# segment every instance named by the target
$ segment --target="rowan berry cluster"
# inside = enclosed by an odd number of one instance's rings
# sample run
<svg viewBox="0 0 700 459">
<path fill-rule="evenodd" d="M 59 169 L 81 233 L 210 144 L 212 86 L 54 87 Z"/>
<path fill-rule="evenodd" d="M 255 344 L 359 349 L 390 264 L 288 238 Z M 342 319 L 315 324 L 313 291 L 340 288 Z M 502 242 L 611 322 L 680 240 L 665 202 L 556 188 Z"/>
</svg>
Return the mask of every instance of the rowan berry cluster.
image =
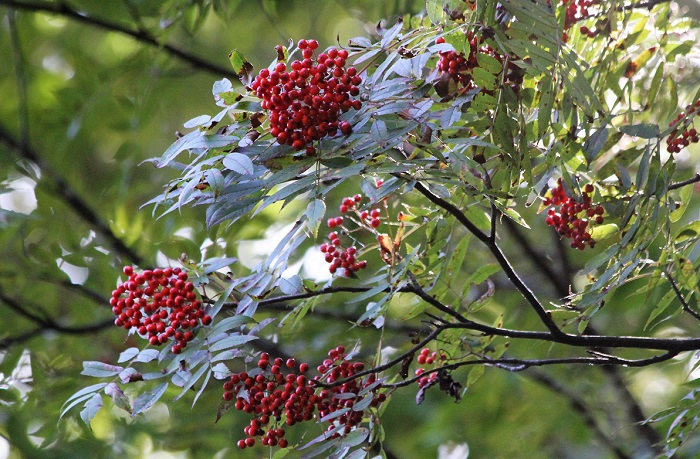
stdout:
<svg viewBox="0 0 700 459">
<path fill-rule="evenodd" d="M 438 71 L 448 75 L 459 85 L 463 87 L 462 91 L 467 91 L 477 87 L 472 78 L 472 71 L 479 66 L 478 59 L 478 54 L 484 54 L 493 57 L 502 63 L 505 61 L 505 55 L 498 53 L 489 45 L 484 43 L 484 37 L 477 36 L 473 31 L 469 31 L 467 37 L 470 47 L 470 51 L 468 57 L 463 53 L 458 53 L 455 51 L 444 51 L 439 53 L 439 59 L 436 67 Z M 509 85 L 517 93 L 522 85 L 524 74 L 518 66 L 514 64 L 513 60 L 509 60 L 506 74 L 505 83 Z M 445 39 L 441 37 L 436 40 L 436 44 L 445 43 Z"/>
<path fill-rule="evenodd" d="M 356 261 L 357 250 L 354 246 L 344 249 L 341 246 L 342 242 L 338 233 L 334 231 L 328 235 L 329 242 L 321 245 L 320 249 L 325 255 L 326 262 L 330 263 L 329 271 L 334 275 L 339 268 L 343 268 L 348 276 L 357 271 L 366 268 L 367 264 L 366 261 Z M 343 198 L 339 207 L 340 214 L 347 214 L 352 211 L 358 219 L 354 220 L 360 227 L 371 231 L 381 225 L 381 212 L 379 208 L 375 208 L 368 210 L 364 210 L 360 209 L 360 204 L 363 199 L 362 195 L 356 194 L 353 196 Z M 337 216 L 328 218 L 327 224 L 330 229 L 342 226 L 345 221 L 344 216 Z M 377 180 L 377 189 L 381 186 L 382 182 Z"/>
<path fill-rule="evenodd" d="M 570 246 L 583 251 L 586 245 L 593 248 L 596 243 L 589 231 L 592 223 L 602 224 L 604 220 L 603 216 L 604 210 L 600 205 L 593 205 L 591 195 L 594 190 L 593 184 L 586 184 L 583 188 L 580 202 L 573 198 L 568 196 L 563 186 L 562 179 L 558 179 L 558 185 L 550 190 L 551 197 L 547 197 L 543 204 L 547 206 L 553 206 L 547 211 L 546 224 L 554 227 L 560 236 L 572 239 Z"/>
<path fill-rule="evenodd" d="M 158 268 L 137 273 L 131 266 L 127 266 L 123 270 L 128 279 L 118 285 L 112 293 L 110 301 L 114 315 L 117 316 L 115 324 L 128 330 L 135 329 L 140 336 L 148 340 L 150 344 L 156 346 L 164 344 L 172 338 L 175 343 L 170 350 L 175 354 L 179 354 L 194 337 L 194 330 L 198 325 L 210 325 L 213 319 L 205 313 L 202 302 L 198 300 L 194 285 L 188 278 L 188 274 L 179 268 Z"/>
<path fill-rule="evenodd" d="M 599 4 L 600 0 L 561 0 L 561 5 L 565 7 L 565 17 L 564 30 L 562 37 L 563 42 L 568 41 L 568 34 L 566 31 L 570 29 L 574 24 L 580 21 L 583 21 L 593 16 L 589 10 L 593 6 Z M 601 30 L 596 28 L 591 29 L 586 26 L 580 26 L 580 33 L 590 38 L 593 38 L 599 34 L 600 34 Z"/>
<path fill-rule="evenodd" d="M 339 121 L 340 115 L 352 108 L 359 110 L 361 105 L 360 99 L 353 99 L 360 94 L 359 86 L 362 80 L 354 67 L 345 68 L 348 51 L 341 49 L 331 48 L 314 59 L 315 51 L 318 47 L 318 41 L 301 39 L 297 45 L 302 54 L 302 60 L 294 60 L 289 67 L 284 63 L 279 61 L 274 70 L 262 69 L 251 85 L 251 90 L 262 100 L 261 107 L 269 112 L 270 132 L 280 145 L 289 145 L 298 151 L 305 149 L 307 154 L 313 155 L 316 151 L 312 143 L 328 136 L 335 136 L 339 131 L 346 135 L 352 133 L 352 126 L 346 121 Z"/>
<path fill-rule="evenodd" d="M 684 112 L 680 112 L 674 120 L 669 123 L 669 127 L 677 126 L 669 135 L 666 140 L 668 153 L 676 153 L 681 152 L 682 148 L 686 147 L 691 143 L 698 143 L 700 140 L 700 136 L 695 128 L 690 126 L 690 121 L 697 115 L 700 110 L 700 99 L 693 104 L 686 106 Z M 681 124 L 681 120 L 686 120 Z"/>
<path fill-rule="evenodd" d="M 321 252 L 325 254 L 325 259 L 330 265 L 329 270 L 331 274 L 335 274 L 339 268 L 345 269 L 345 274 L 349 276 L 353 273 L 366 268 L 367 262 L 364 260 L 359 261 L 356 259 L 357 251 L 356 247 L 352 246 L 344 249 L 340 247 L 341 243 L 338 233 L 334 231 L 328 235 L 329 243 L 322 244 L 320 248 Z"/>
<path fill-rule="evenodd" d="M 348 433 L 361 423 L 367 408 L 376 407 L 386 399 L 386 395 L 377 392 L 380 386 L 372 375 L 364 379 L 354 379 L 337 386 L 325 388 L 318 383 L 332 384 L 342 378 L 349 378 L 365 368 L 363 364 L 349 360 L 342 345 L 328 351 L 328 357 L 317 369 L 319 374 L 310 379 L 307 375 L 310 367 L 305 363 L 297 364 L 296 360 L 276 358 L 271 362 L 268 353 L 262 353 L 257 363 L 257 374 L 242 372 L 234 374 L 224 384 L 223 399 L 233 403 L 237 410 L 253 415 L 250 424 L 243 430 L 247 438 L 238 441 L 237 446 L 242 449 L 254 446 L 258 436 L 263 446 L 279 446 L 283 448 L 289 446 L 282 425 L 290 426 L 305 421 L 320 420 L 332 413 L 345 408 L 353 408 L 363 397 L 359 392 L 363 390 L 371 400 L 365 409 L 353 409 L 329 420 L 328 431 L 336 431 L 328 438 L 336 438 Z"/>
<path fill-rule="evenodd" d="M 429 348 L 423 348 L 417 357 L 416 360 L 419 365 L 432 365 L 437 360 L 443 361 L 447 359 L 447 357 L 443 352 L 438 356 L 436 351 L 431 352 Z M 431 373 L 430 375 L 419 378 L 418 383 L 419 389 L 433 384 L 437 378 L 437 373 Z M 415 376 L 419 376 L 426 372 L 425 368 L 419 367 L 415 372 Z"/>
</svg>

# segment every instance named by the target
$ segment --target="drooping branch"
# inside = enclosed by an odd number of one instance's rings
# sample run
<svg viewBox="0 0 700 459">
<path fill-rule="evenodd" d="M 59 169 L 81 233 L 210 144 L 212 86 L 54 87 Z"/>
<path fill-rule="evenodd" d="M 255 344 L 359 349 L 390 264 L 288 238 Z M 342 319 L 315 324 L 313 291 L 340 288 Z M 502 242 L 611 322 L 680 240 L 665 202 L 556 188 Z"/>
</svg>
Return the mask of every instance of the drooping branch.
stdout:
<svg viewBox="0 0 700 459">
<path fill-rule="evenodd" d="M 672 288 L 676 296 L 679 300 L 681 304 L 684 311 L 685 311 L 697 320 L 700 320 L 700 313 L 691 308 L 683 296 L 682 293 L 671 275 L 667 270 L 666 276 L 669 281 Z"/>
<path fill-rule="evenodd" d="M 509 232 L 513 237 L 518 246 L 524 253 L 527 257 L 546 278 L 553 287 L 560 298 L 564 298 L 569 294 L 568 285 L 566 278 L 554 270 L 550 263 L 546 263 L 546 257 L 535 249 L 529 242 L 522 233 L 515 222 L 508 218 L 504 218 L 504 226 L 507 227 Z"/>
<path fill-rule="evenodd" d="M 30 145 L 24 145 L 6 130 L 4 126 L 0 125 L 0 143 L 15 154 L 19 158 L 27 160 L 37 165 L 49 179 L 56 193 L 75 213 L 92 226 L 99 234 L 107 239 L 116 252 L 133 263 L 138 265 L 142 264 L 142 257 L 124 243 L 112 230 L 109 226 L 72 187 L 65 179 L 51 168 L 38 153 Z"/>
<path fill-rule="evenodd" d="M 544 325 L 545 325 L 552 335 L 565 335 L 558 327 L 550 315 L 527 285 L 523 282 L 513 268 L 496 242 L 476 227 L 476 225 L 467 218 L 465 214 L 452 204 L 436 195 L 429 190 L 420 182 L 416 182 L 414 188 L 429 200 L 449 213 L 471 233 L 485 245 L 495 258 L 508 278 L 535 311 Z"/>
<path fill-rule="evenodd" d="M 545 277 L 553 287 L 559 296 L 563 298 L 569 295 L 569 286 L 573 284 L 573 275 L 565 245 L 561 243 L 561 239 L 557 237 L 555 247 L 557 251 L 557 257 L 561 262 L 561 273 L 555 272 L 551 265 L 545 262 L 546 257 L 535 249 L 531 243 L 527 240 L 514 222 L 506 218 L 505 223 L 522 252 L 539 271 L 543 273 Z M 618 392 L 616 399 L 624 408 L 633 424 L 639 438 L 644 438 L 651 449 L 661 440 L 658 434 L 649 424 L 643 423 L 646 418 L 640 405 L 630 391 L 619 366 L 606 365 L 598 367 L 611 382 Z M 593 324 L 589 323 L 586 328 L 586 334 L 600 335 Z M 572 399 L 571 404 L 578 403 Z M 602 352 L 609 352 L 605 348 Z"/>
<path fill-rule="evenodd" d="M 135 30 L 105 19 L 94 17 L 75 9 L 63 2 L 52 3 L 46 2 L 28 2 L 13 0 L 0 0 L 0 5 L 15 9 L 58 15 L 72 20 L 110 31 L 121 33 L 149 46 L 160 49 L 196 68 L 220 75 L 235 78 L 239 77 L 232 69 L 220 66 L 204 59 L 195 54 L 188 52 L 166 43 L 162 43 L 149 32 L 141 28 Z"/>
</svg>

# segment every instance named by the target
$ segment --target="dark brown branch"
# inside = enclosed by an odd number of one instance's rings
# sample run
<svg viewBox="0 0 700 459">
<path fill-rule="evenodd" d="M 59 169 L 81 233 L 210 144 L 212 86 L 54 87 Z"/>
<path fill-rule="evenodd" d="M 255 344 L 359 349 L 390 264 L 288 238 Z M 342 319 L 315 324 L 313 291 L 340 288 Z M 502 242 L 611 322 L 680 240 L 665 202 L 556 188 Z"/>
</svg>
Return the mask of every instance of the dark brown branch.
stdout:
<svg viewBox="0 0 700 459">
<path fill-rule="evenodd" d="M 682 306 L 683 310 L 687 312 L 697 320 L 700 320 L 700 314 L 691 308 L 689 304 L 686 301 L 676 283 L 668 271 L 665 273 L 676 296 L 679 300 Z"/>
<path fill-rule="evenodd" d="M 377 374 L 394 366 L 402 362 L 405 358 L 414 354 L 433 340 L 445 329 L 442 328 L 436 328 L 424 338 L 410 349 L 397 357 L 385 363 L 356 373 L 351 377 L 336 381 L 332 383 L 325 383 L 321 381 L 315 381 L 316 385 L 324 387 L 332 387 L 341 385 L 349 381 L 357 379 L 370 374 Z"/>
<path fill-rule="evenodd" d="M 539 270 L 545 275 L 560 297 L 565 297 L 570 293 L 568 289 L 572 282 L 572 270 L 570 266 L 568 254 L 560 238 L 556 238 L 557 257 L 561 260 L 561 274 L 557 274 L 549 263 L 544 262 L 545 256 L 539 253 L 522 234 L 512 220 L 506 218 L 505 223 L 522 251 Z M 601 371 L 611 380 L 619 395 L 618 399 L 621 405 L 625 407 L 629 417 L 634 425 L 639 437 L 644 439 L 651 449 L 660 441 L 658 433 L 647 424 L 643 423 L 646 418 L 638 402 L 630 392 L 618 366 L 600 366 Z M 600 334 L 590 322 L 586 328 L 586 334 L 598 335 Z M 602 352 L 609 352 L 604 348 Z"/>
<path fill-rule="evenodd" d="M 544 308 L 541 303 L 527 285 L 522 281 L 505 256 L 496 242 L 480 230 L 457 208 L 449 202 L 437 196 L 430 191 L 420 182 L 416 182 L 414 188 L 429 200 L 449 213 L 488 248 L 508 278 L 535 311 L 544 325 L 545 325 L 552 335 L 565 335 L 558 327 L 550 315 Z"/>
<path fill-rule="evenodd" d="M 673 183 L 668 186 L 668 191 L 673 190 L 681 188 L 688 185 L 700 182 L 700 173 L 696 173 L 695 176 L 687 180 L 679 182 Z"/>
<path fill-rule="evenodd" d="M 37 165 L 49 179 L 52 183 L 56 193 L 65 201 L 70 208 L 84 220 L 94 227 L 96 231 L 108 240 L 116 252 L 138 266 L 142 263 L 142 258 L 132 249 L 125 244 L 83 199 L 65 180 L 65 179 L 52 169 L 35 150 L 28 145 L 24 145 L 8 132 L 4 126 L 0 125 L 0 143 L 13 152 L 20 158 L 30 161 Z"/>
<path fill-rule="evenodd" d="M 437 326 L 442 329 L 458 328 L 476 331 L 492 336 L 539 340 L 575 347 L 596 348 L 618 348 L 660 350 L 678 353 L 700 349 L 700 338 L 662 338 L 631 336 L 620 336 L 589 334 L 585 335 L 576 335 L 559 332 L 520 330 L 493 327 L 475 322 L 465 318 L 457 313 L 451 308 L 430 295 L 418 284 L 413 284 L 398 291 L 409 293 L 413 293 L 417 295 L 440 311 L 447 313 L 459 321 L 455 323 L 442 322 Z M 260 305 L 269 304 L 275 304 L 322 295 L 341 292 L 364 292 L 369 289 L 365 287 L 332 287 L 318 291 L 306 292 L 302 294 L 280 296 L 260 301 Z"/>
<path fill-rule="evenodd" d="M 395 383 L 385 384 L 384 387 L 389 388 L 396 388 L 410 385 L 416 383 L 420 378 L 430 374 L 445 370 L 452 370 L 466 366 L 482 365 L 491 366 L 511 372 L 520 372 L 528 369 L 532 367 L 538 367 L 554 365 L 572 364 L 585 365 L 613 365 L 629 367 L 642 367 L 652 365 L 669 360 L 676 356 L 678 352 L 669 352 L 645 359 L 632 360 L 615 357 L 578 357 L 543 359 L 527 359 L 509 358 L 493 359 L 485 358 L 470 360 L 448 364 L 435 368 L 426 371 L 417 376 Z M 336 382 L 341 385 L 345 380 Z M 368 370 L 373 373 L 374 371 Z"/>
<path fill-rule="evenodd" d="M 53 14 L 61 16 L 96 27 L 126 35 L 140 42 L 162 50 L 196 68 L 220 75 L 235 78 L 239 76 L 230 68 L 219 66 L 200 57 L 195 54 L 185 51 L 166 43 L 160 43 L 151 33 L 142 29 L 134 30 L 108 20 L 94 17 L 72 8 L 64 2 L 53 3 L 45 2 L 25 2 L 14 0 L 0 0 L 0 4 L 14 9 Z"/>
<path fill-rule="evenodd" d="M 86 333 L 92 331 L 100 330 L 114 324 L 113 318 L 92 325 L 84 326 L 64 326 L 59 323 L 45 314 L 37 314 L 30 312 L 16 300 L 8 296 L 0 290 L 0 301 L 17 314 L 33 322 L 41 327 L 39 331 L 49 330 L 67 334 Z"/>
</svg>

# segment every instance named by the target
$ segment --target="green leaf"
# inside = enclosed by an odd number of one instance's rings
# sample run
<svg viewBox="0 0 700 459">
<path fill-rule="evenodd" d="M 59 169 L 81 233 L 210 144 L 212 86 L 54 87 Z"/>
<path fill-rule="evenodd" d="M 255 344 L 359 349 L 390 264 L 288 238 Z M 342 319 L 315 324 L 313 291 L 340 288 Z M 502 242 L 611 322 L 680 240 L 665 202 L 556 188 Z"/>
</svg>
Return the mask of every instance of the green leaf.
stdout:
<svg viewBox="0 0 700 459">
<path fill-rule="evenodd" d="M 298 275 L 294 275 L 289 277 L 280 279 L 278 285 L 280 289 L 284 294 L 289 295 L 293 295 L 299 293 L 303 291 L 303 286 L 302 279 Z"/>
<path fill-rule="evenodd" d="M 477 61 L 479 65 L 476 69 L 482 69 L 494 75 L 498 75 L 503 69 L 503 64 L 499 60 L 492 56 L 482 52 L 477 54 Z"/>
<path fill-rule="evenodd" d="M 118 363 L 122 363 L 130 360 L 137 356 L 139 353 L 139 349 L 135 347 L 132 347 L 120 353 L 118 360 Z"/>
<path fill-rule="evenodd" d="M 228 331 L 234 328 L 240 327 L 244 325 L 253 321 L 253 318 L 247 316 L 239 315 L 234 316 L 225 318 L 215 323 L 210 330 L 207 335 L 208 336 L 214 337 L 220 334 Z"/>
<path fill-rule="evenodd" d="M 242 175 L 254 175 L 254 165 L 251 159 L 247 156 L 243 154 L 234 152 L 226 155 L 223 160 L 223 164 L 226 168 L 234 171 Z"/>
<path fill-rule="evenodd" d="M 244 55 L 240 52 L 235 49 L 229 54 L 229 61 L 234 71 L 241 77 L 252 72 L 253 68 L 252 64 L 245 59 Z"/>
<path fill-rule="evenodd" d="M 181 392 L 173 400 L 178 400 L 189 391 L 190 388 L 201 379 L 205 372 L 209 373 L 210 367 L 208 362 L 201 365 L 197 372 L 192 375 L 186 382 L 183 387 Z M 196 395 L 193 405 L 198 397 Z M 209 378 L 207 376 L 205 385 Z"/>
<path fill-rule="evenodd" d="M 165 392 L 168 386 L 168 382 L 164 382 L 152 390 L 143 393 L 134 401 L 133 406 L 133 411 L 132 416 L 135 416 L 139 414 L 153 406 L 161 397 Z"/>
<path fill-rule="evenodd" d="M 592 133 L 584 144 L 583 148 L 587 163 L 589 164 L 595 160 L 603 149 L 607 142 L 609 137 L 609 130 L 603 127 L 603 128 L 598 129 Z"/>
<path fill-rule="evenodd" d="M 116 366 L 97 361 L 84 361 L 83 364 L 83 370 L 80 374 L 88 376 L 97 377 L 109 377 L 118 375 L 124 368 L 120 366 Z"/>
<path fill-rule="evenodd" d="M 382 119 L 377 119 L 372 123 L 370 131 L 372 138 L 376 143 L 382 147 L 386 147 L 388 135 L 387 134 L 387 127 L 385 123 Z"/>
<path fill-rule="evenodd" d="M 326 206 L 325 202 L 321 199 L 315 199 L 309 203 L 306 209 L 305 214 L 307 217 L 307 229 L 310 231 L 314 238 L 316 238 L 326 212 Z"/>
<path fill-rule="evenodd" d="M 84 401 L 91 397 L 93 393 L 101 390 L 106 387 L 108 383 L 98 383 L 84 388 L 74 394 L 68 399 L 64 403 L 61 409 L 59 419 L 63 417 L 71 408 Z"/>
<path fill-rule="evenodd" d="M 114 383 L 110 383 L 105 389 L 105 394 L 111 397 L 115 406 L 126 411 L 131 414 L 132 412 L 130 403 L 130 399 L 126 396 L 122 390 L 118 385 Z"/>
<path fill-rule="evenodd" d="M 484 374 L 485 370 L 484 366 L 482 365 L 477 365 L 471 369 L 468 376 L 467 380 L 466 387 L 469 387 L 479 379 Z"/>
<path fill-rule="evenodd" d="M 602 241 L 608 239 L 614 235 L 619 234 L 619 228 L 617 224 L 612 223 L 610 224 L 606 224 L 593 227 L 590 232 L 592 239 L 596 241 Z"/>
<path fill-rule="evenodd" d="M 700 234 L 700 221 L 695 221 L 688 224 L 680 229 L 674 238 L 675 242 L 682 242 L 691 239 L 697 238 Z"/>
<path fill-rule="evenodd" d="M 538 138 L 542 138 L 545 133 L 549 129 L 553 104 L 555 94 L 554 92 L 553 79 L 548 76 L 543 78 L 538 82 L 537 86 L 540 96 L 538 108 Z"/>
<path fill-rule="evenodd" d="M 620 127 L 620 131 L 628 135 L 645 139 L 652 139 L 657 138 L 660 134 L 659 126 L 656 124 L 638 124 L 636 125 L 629 125 Z"/>
<path fill-rule="evenodd" d="M 209 346 L 209 351 L 212 352 L 220 351 L 222 350 L 240 346 L 251 341 L 258 339 L 258 337 L 249 335 L 234 334 L 218 341 Z"/>
<path fill-rule="evenodd" d="M 80 416 L 87 426 L 91 428 L 90 421 L 92 420 L 102 407 L 103 405 L 102 394 L 96 393 L 88 400 L 84 406 L 84 409 L 80 412 Z"/>
</svg>

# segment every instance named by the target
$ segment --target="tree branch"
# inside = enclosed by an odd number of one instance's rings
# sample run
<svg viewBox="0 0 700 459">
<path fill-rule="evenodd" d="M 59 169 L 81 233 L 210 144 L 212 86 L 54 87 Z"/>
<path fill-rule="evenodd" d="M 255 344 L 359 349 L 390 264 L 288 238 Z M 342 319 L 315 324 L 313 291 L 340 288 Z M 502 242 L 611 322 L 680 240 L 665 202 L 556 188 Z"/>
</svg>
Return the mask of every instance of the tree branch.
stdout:
<svg viewBox="0 0 700 459">
<path fill-rule="evenodd" d="M 414 188 L 429 200 L 445 210 L 451 215 L 455 217 L 462 225 L 482 242 L 490 251 L 508 278 L 535 311 L 544 325 L 545 325 L 552 335 L 564 335 L 541 303 L 527 285 L 522 281 L 509 262 L 495 240 L 491 240 L 488 236 L 480 230 L 457 208 L 449 202 L 437 196 L 431 192 L 420 182 L 416 182 Z"/>
<path fill-rule="evenodd" d="M 670 190 L 668 191 L 673 190 L 681 188 L 688 185 L 700 182 L 700 173 L 696 173 L 695 176 L 687 180 L 670 184 L 667 189 Z"/>
<path fill-rule="evenodd" d="M 690 307 L 684 298 L 680 290 L 671 275 L 670 272 L 666 271 L 666 275 L 674 292 L 676 296 L 679 300 L 682 306 L 683 310 L 687 312 L 697 320 L 700 320 L 700 314 Z"/>
<path fill-rule="evenodd" d="M 77 215 L 94 227 L 97 232 L 107 239 L 117 253 L 126 258 L 131 262 L 140 266 L 143 258 L 126 245 L 82 198 L 64 179 L 49 166 L 30 145 L 24 145 L 8 132 L 4 126 L 0 125 L 0 144 L 3 144 L 21 158 L 32 162 L 40 168 L 53 184 L 55 191 Z"/>
<path fill-rule="evenodd" d="M 65 17 L 75 21 L 126 35 L 144 44 L 161 49 L 171 55 L 197 68 L 216 74 L 238 79 L 238 75 L 231 69 L 219 66 L 200 57 L 195 54 L 185 51 L 166 43 L 161 43 L 149 32 L 143 29 L 134 30 L 108 20 L 89 16 L 83 12 L 74 9 L 64 2 L 53 3 L 45 2 L 25 2 L 14 0 L 0 0 L 0 5 L 15 9 L 53 14 Z"/>
<path fill-rule="evenodd" d="M 465 366 L 483 365 L 490 366 L 512 372 L 520 372 L 533 367 L 568 364 L 591 365 L 613 365 L 629 367 L 643 367 L 669 360 L 676 356 L 678 352 L 669 352 L 646 359 L 630 360 L 611 356 L 607 357 L 578 357 L 543 359 L 529 359 L 507 358 L 493 359 L 483 358 L 453 363 L 427 370 L 419 375 L 396 383 L 384 384 L 384 388 L 396 388 L 410 385 L 416 383 L 422 377 L 444 370 L 453 370 Z M 342 384 L 348 380 L 339 380 L 332 385 Z"/>
<path fill-rule="evenodd" d="M 700 338 L 662 338 L 631 336 L 621 336 L 590 334 L 584 335 L 576 335 L 560 332 L 520 330 L 493 327 L 469 320 L 457 313 L 451 308 L 430 295 L 420 286 L 416 283 L 399 290 L 405 293 L 413 293 L 439 310 L 446 313 L 455 318 L 459 322 L 455 323 L 444 322 L 437 326 L 442 329 L 452 328 L 473 330 L 492 336 L 539 340 L 575 347 L 596 348 L 620 348 L 654 350 L 660 350 L 678 353 L 700 349 Z M 301 294 L 280 296 L 259 301 L 259 305 L 268 305 L 275 304 L 322 295 L 341 292 L 364 292 L 369 289 L 365 287 L 331 287 L 322 290 L 306 292 Z"/>
</svg>

